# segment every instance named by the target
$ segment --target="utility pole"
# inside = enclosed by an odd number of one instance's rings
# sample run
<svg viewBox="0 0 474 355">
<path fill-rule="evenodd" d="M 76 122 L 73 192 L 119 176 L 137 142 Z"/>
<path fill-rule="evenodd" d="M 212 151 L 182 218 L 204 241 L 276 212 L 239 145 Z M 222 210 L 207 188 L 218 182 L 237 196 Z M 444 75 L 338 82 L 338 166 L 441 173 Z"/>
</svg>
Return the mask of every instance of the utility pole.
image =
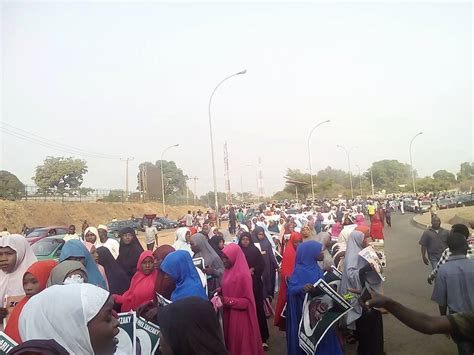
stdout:
<svg viewBox="0 0 474 355">
<path fill-rule="evenodd" d="M 128 200 L 129 184 L 128 177 L 129 179 L 129 161 L 133 161 L 134 159 L 134 157 L 128 157 L 126 158 L 120 158 L 121 161 L 125 161 L 126 163 L 126 177 L 125 192 L 125 196 L 126 200 Z"/>
<path fill-rule="evenodd" d="M 229 160 L 228 155 L 227 142 L 225 142 L 224 145 L 224 164 L 225 170 L 226 184 L 227 202 L 228 204 L 232 204 L 232 197 L 230 185 L 230 179 Z"/>
<path fill-rule="evenodd" d="M 194 177 L 190 179 L 194 180 L 194 205 L 196 206 L 197 190 L 196 186 L 196 182 L 199 178 L 195 176 L 196 177 Z"/>
<path fill-rule="evenodd" d="M 186 205 L 189 205 L 189 191 L 188 180 L 189 180 L 187 177 L 186 182 Z"/>
<path fill-rule="evenodd" d="M 375 195 L 374 192 L 374 185 L 373 180 L 372 167 L 370 170 L 371 181 L 372 197 Z"/>
</svg>

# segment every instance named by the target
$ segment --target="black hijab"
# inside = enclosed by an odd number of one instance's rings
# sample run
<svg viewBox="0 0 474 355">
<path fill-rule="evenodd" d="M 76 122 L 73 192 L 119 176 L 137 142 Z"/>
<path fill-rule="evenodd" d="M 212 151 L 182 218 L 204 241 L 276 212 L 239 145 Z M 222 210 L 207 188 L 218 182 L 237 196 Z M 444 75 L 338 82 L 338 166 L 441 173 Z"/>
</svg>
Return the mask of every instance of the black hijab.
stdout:
<svg viewBox="0 0 474 355">
<path fill-rule="evenodd" d="M 25 354 L 37 354 L 60 355 L 68 355 L 68 352 L 59 344 L 53 339 L 47 340 L 32 340 L 26 341 L 19 345 L 13 348 L 9 353 L 10 354 L 18 355 Z"/>
<path fill-rule="evenodd" d="M 225 239 L 220 235 L 214 235 L 209 241 L 209 242 L 212 247 L 216 252 L 219 257 L 222 257 L 222 252 L 220 248 L 219 247 L 220 242 L 223 241 L 225 242 Z"/>
<path fill-rule="evenodd" d="M 99 256 L 99 264 L 103 266 L 105 270 L 109 287 L 110 293 L 115 294 L 121 295 L 129 289 L 131 279 L 125 272 L 121 266 L 113 257 L 109 249 L 105 247 L 100 247 L 96 249 Z"/>
<path fill-rule="evenodd" d="M 254 268 L 254 274 L 251 276 L 254 278 L 261 278 L 265 266 L 263 257 L 260 251 L 254 244 L 252 240 L 251 234 L 248 232 L 243 232 L 240 236 L 239 241 L 239 245 L 243 252 L 247 261 L 249 268 Z M 248 247 L 244 247 L 241 242 L 243 237 L 247 237 L 249 239 L 250 243 Z"/>
<path fill-rule="evenodd" d="M 117 259 L 117 263 L 121 266 L 130 279 L 133 277 L 136 271 L 136 266 L 139 258 L 141 254 L 144 250 L 137 238 L 136 234 L 134 229 L 130 227 L 126 227 L 119 231 L 120 242 L 119 255 Z M 127 245 L 123 243 L 122 236 L 129 233 L 132 234 L 133 238 L 130 244 Z"/>
<path fill-rule="evenodd" d="M 167 342 L 170 346 L 174 354 L 199 355 L 229 355 L 222 338 L 221 331 L 214 309 L 209 301 L 204 300 L 198 297 L 188 297 L 179 300 L 165 307 L 160 308 L 157 318 L 157 322 Z"/>
</svg>

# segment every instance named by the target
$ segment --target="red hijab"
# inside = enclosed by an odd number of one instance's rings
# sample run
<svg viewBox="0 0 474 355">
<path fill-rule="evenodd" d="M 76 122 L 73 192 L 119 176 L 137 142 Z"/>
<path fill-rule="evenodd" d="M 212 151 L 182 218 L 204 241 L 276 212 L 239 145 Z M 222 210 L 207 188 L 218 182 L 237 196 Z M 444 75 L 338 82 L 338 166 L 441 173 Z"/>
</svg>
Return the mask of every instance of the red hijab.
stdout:
<svg viewBox="0 0 474 355">
<path fill-rule="evenodd" d="M 39 284 L 39 293 L 46 288 L 47 281 L 50 275 L 51 271 L 57 264 L 57 262 L 53 260 L 46 260 L 44 261 L 38 261 L 32 264 L 27 270 L 24 275 L 27 273 L 31 273 L 37 280 Z M 4 332 L 19 344 L 22 343 L 18 328 L 18 322 L 20 314 L 24 306 L 28 301 L 31 297 L 25 296 L 13 309 Z"/>
<path fill-rule="evenodd" d="M 147 258 L 151 258 L 153 261 L 153 253 L 147 250 L 141 253 L 136 266 L 136 272 L 131 281 L 129 289 L 122 295 L 114 295 L 115 299 L 115 302 L 121 304 L 121 312 L 127 312 L 133 310 L 146 303 L 153 300 L 155 296 L 155 285 L 158 271 L 154 269 L 151 274 L 147 275 L 144 274 L 141 267 L 142 262 Z"/>
<path fill-rule="evenodd" d="M 172 278 L 167 275 L 159 268 L 157 270 L 157 275 L 155 287 L 155 291 L 167 299 L 171 299 L 171 295 L 174 290 L 176 286 Z M 168 245 L 162 245 L 156 249 L 153 253 L 155 260 L 163 260 L 169 253 L 176 251 L 172 246 Z"/>
</svg>

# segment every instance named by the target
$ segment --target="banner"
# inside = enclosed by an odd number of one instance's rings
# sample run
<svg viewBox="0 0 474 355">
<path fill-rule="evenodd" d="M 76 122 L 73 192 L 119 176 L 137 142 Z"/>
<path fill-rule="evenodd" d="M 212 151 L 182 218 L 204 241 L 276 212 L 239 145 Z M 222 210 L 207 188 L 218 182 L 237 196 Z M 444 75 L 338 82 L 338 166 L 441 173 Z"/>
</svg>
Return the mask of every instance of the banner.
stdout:
<svg viewBox="0 0 474 355">
<path fill-rule="evenodd" d="M 372 246 L 369 246 L 359 252 L 358 255 L 365 259 L 373 268 L 377 273 L 383 282 L 384 280 L 385 282 L 385 277 L 383 273 L 383 264 L 381 259 L 375 250 Z"/>
<path fill-rule="evenodd" d="M 133 312 L 121 313 L 118 314 L 119 328 L 119 333 L 116 337 L 119 341 L 115 354 L 119 355 L 126 354 L 136 354 L 136 336 L 135 332 L 136 314 L 132 311 Z"/>
<path fill-rule="evenodd" d="M 136 323 L 136 336 L 139 340 L 141 351 L 141 355 L 153 355 L 157 349 L 159 345 L 160 335 L 160 327 L 140 317 L 138 317 Z"/>
<path fill-rule="evenodd" d="M 157 301 L 159 306 L 166 306 L 172 303 L 173 302 L 167 299 L 163 296 L 157 292 L 156 293 Z"/>
<path fill-rule="evenodd" d="M 306 294 L 303 306 L 302 317 L 299 326 L 299 346 L 309 355 L 313 355 L 316 351 L 318 345 L 326 333 L 332 326 L 335 322 L 353 308 L 338 294 L 334 290 L 328 283 L 321 279 L 314 284 L 316 292 Z"/>
<path fill-rule="evenodd" d="M 18 345 L 17 343 L 3 332 L 0 331 L 0 355 L 8 354 L 14 347 Z"/>
<path fill-rule="evenodd" d="M 192 258 L 194 266 L 198 268 L 202 271 L 204 270 L 205 266 L 204 258 L 203 257 L 200 257 L 196 258 Z"/>
<path fill-rule="evenodd" d="M 342 279 L 342 274 L 334 265 L 330 267 L 333 268 L 331 269 L 333 270 L 324 272 L 324 273 L 323 277 L 325 282 L 330 286 L 337 292 L 339 291 L 340 286 Z"/>
<path fill-rule="evenodd" d="M 7 309 L 8 313 L 6 317 L 4 318 L 3 323 L 4 328 L 5 328 L 11 313 L 12 312 L 14 307 L 25 297 L 24 295 L 21 295 L 17 296 L 5 296 L 3 304 L 3 307 Z"/>
</svg>

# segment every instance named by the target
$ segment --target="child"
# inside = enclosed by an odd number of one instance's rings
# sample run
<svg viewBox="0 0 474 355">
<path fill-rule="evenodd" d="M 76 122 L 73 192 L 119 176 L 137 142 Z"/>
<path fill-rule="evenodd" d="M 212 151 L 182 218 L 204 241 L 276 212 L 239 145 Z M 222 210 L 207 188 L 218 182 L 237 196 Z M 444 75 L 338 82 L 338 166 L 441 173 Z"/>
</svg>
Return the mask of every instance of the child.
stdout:
<svg viewBox="0 0 474 355">
<path fill-rule="evenodd" d="M 18 325 L 19 316 L 24 306 L 29 300 L 33 296 L 39 293 L 45 289 L 47 281 L 52 269 L 57 265 L 57 262 L 53 260 L 47 260 L 43 261 L 38 261 L 32 264 L 23 275 L 23 285 L 25 296 L 13 309 L 4 332 L 18 343 L 22 342 L 19 334 Z"/>
</svg>

